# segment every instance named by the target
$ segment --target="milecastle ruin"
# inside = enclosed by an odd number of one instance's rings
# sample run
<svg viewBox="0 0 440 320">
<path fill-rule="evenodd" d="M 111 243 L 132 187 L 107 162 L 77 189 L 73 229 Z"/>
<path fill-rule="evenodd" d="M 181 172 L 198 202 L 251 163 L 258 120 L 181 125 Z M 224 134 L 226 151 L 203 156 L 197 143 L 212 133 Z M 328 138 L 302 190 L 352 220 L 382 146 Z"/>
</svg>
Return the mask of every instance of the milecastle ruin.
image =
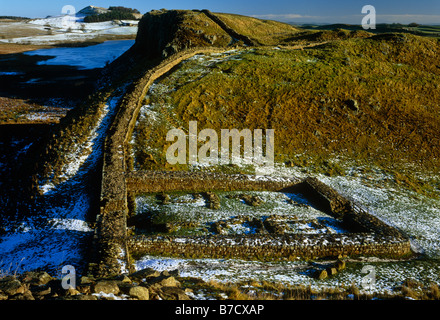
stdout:
<svg viewBox="0 0 440 320">
<path fill-rule="evenodd" d="M 149 69 L 130 87 L 120 103 L 118 110 L 105 141 L 102 174 L 100 212 L 97 217 L 93 244 L 95 261 L 90 264 L 89 271 L 97 276 L 121 274 L 121 260 L 131 269 L 132 257 L 150 254 L 190 257 L 235 258 L 267 260 L 276 259 L 292 260 L 298 258 L 307 259 L 344 256 L 372 256 L 402 258 L 412 255 L 409 238 L 396 229 L 377 218 L 317 179 L 312 177 L 304 179 L 294 178 L 270 178 L 260 179 L 255 176 L 236 174 L 232 175 L 200 172 L 130 171 L 128 146 L 142 103 L 143 98 L 154 81 L 171 70 L 181 62 L 197 54 L 216 53 L 224 52 L 226 48 L 209 46 L 196 47 L 186 44 L 176 44 L 174 40 L 173 52 L 168 50 L 158 61 L 155 67 Z M 127 220 L 133 208 L 133 200 L 136 195 L 178 192 L 209 192 L 214 193 L 221 191 L 268 191 L 301 193 L 317 208 L 340 222 L 350 232 L 341 234 L 287 234 L 278 231 L 277 221 L 273 220 L 271 226 L 264 226 L 268 232 L 249 235 L 238 234 L 234 235 L 215 234 L 191 236 L 163 235 L 133 235 L 127 232 Z M 220 22 L 220 18 L 209 12 L 200 12 L 216 23 L 232 37 L 240 38 L 232 27 Z M 143 47 L 139 42 L 149 31 L 141 22 L 136 46 Z M 117 65 L 127 61 L 134 52 L 128 52 Z M 143 20 L 159 19 L 156 12 L 154 16 L 145 16 Z M 163 19 L 174 19 L 172 14 L 165 13 Z M 250 40 L 243 36 L 241 41 L 254 45 Z"/>
</svg>

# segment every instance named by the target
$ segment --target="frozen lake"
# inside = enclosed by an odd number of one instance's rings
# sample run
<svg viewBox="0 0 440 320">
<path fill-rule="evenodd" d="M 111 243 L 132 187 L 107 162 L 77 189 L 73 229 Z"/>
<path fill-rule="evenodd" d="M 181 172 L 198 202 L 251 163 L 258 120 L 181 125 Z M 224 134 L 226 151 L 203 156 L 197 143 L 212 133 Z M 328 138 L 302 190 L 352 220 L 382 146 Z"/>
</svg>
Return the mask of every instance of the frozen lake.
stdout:
<svg viewBox="0 0 440 320">
<path fill-rule="evenodd" d="M 73 66 L 82 69 L 86 69 L 103 68 L 108 63 L 112 62 L 130 48 L 134 44 L 135 40 L 113 40 L 111 41 L 107 41 L 100 44 L 84 47 L 64 47 L 38 50 L 26 52 L 27 55 L 48 56 L 53 56 L 50 59 L 38 62 L 39 65 L 64 65 Z"/>
</svg>

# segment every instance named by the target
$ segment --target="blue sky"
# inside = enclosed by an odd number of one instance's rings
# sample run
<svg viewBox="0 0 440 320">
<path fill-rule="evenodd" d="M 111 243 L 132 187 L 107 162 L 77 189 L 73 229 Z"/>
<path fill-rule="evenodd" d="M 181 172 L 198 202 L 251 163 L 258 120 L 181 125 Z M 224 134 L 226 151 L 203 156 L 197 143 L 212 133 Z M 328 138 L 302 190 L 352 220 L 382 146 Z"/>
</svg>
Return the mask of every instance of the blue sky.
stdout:
<svg viewBox="0 0 440 320">
<path fill-rule="evenodd" d="M 144 13 L 154 9 L 208 9 L 215 12 L 224 12 L 241 14 L 276 20 L 301 23 L 311 22 L 330 23 L 340 22 L 345 23 L 361 24 L 362 16 L 361 10 L 364 5 L 372 5 L 376 7 L 377 23 L 385 22 L 390 23 L 394 22 L 407 23 L 414 22 L 430 24 L 440 24 L 440 0 L 381 0 L 337 0 L 333 1 L 319 0 L 267 0 L 263 1 L 255 0 L 218 0 L 214 1 L 208 0 L 168 0 L 162 1 L 152 0 L 48 0 L 0 0 L 0 15 L 12 15 L 25 16 L 33 18 L 60 14 L 63 5 L 73 5 L 78 12 L 84 7 L 90 5 L 105 7 L 120 5 L 137 9 Z"/>
</svg>

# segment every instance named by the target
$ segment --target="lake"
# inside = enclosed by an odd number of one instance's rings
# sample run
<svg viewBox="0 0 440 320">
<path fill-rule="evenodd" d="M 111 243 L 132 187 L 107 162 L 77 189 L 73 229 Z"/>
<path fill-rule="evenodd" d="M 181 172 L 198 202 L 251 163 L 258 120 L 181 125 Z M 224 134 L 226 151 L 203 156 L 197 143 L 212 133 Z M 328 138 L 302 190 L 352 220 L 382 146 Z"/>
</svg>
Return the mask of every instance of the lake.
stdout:
<svg viewBox="0 0 440 320">
<path fill-rule="evenodd" d="M 53 56 L 50 59 L 38 62 L 38 65 L 65 65 L 77 67 L 79 69 L 86 69 L 103 68 L 108 63 L 112 62 L 130 48 L 134 44 L 135 40 L 113 40 L 111 41 L 107 41 L 100 44 L 84 47 L 64 47 L 47 49 L 43 49 L 26 52 L 24 53 L 28 55 L 47 56 Z"/>
</svg>

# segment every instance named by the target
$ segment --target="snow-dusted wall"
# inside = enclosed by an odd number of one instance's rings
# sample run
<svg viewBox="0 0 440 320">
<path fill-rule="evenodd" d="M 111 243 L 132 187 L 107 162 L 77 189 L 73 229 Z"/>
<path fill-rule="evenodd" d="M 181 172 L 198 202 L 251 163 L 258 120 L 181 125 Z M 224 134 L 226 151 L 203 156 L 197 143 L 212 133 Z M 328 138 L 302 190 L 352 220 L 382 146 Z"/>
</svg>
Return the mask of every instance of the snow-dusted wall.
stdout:
<svg viewBox="0 0 440 320">
<path fill-rule="evenodd" d="M 341 255 L 354 256 L 371 256 L 391 258 L 405 257 L 411 254 L 411 247 L 408 239 L 401 239 L 389 236 L 366 233 L 352 233 L 354 234 L 322 235 L 293 235 L 275 236 L 271 235 L 199 236 L 194 237 L 172 236 L 139 236 L 129 239 L 127 243 L 130 253 L 137 258 L 143 255 L 162 255 L 176 257 L 197 258 L 232 258 L 252 260 L 294 260 L 298 258 L 312 259 L 326 257 L 337 257 Z"/>
<path fill-rule="evenodd" d="M 160 77 L 182 61 L 200 53 L 219 52 L 223 49 L 213 48 L 194 48 L 176 54 L 164 60 L 157 66 L 145 71 L 144 76 L 132 84 L 123 98 L 105 141 L 101 188 L 101 204 L 100 213 L 97 218 L 93 245 L 96 253 L 96 262 L 91 263 L 90 272 L 100 276 L 104 276 L 121 273 L 121 261 L 128 260 L 127 256 L 121 258 L 121 251 L 126 253 L 126 216 L 128 211 L 126 177 L 126 146 L 131 139 L 131 134 L 136 122 L 141 105 L 140 101 L 154 80 Z"/>
</svg>

